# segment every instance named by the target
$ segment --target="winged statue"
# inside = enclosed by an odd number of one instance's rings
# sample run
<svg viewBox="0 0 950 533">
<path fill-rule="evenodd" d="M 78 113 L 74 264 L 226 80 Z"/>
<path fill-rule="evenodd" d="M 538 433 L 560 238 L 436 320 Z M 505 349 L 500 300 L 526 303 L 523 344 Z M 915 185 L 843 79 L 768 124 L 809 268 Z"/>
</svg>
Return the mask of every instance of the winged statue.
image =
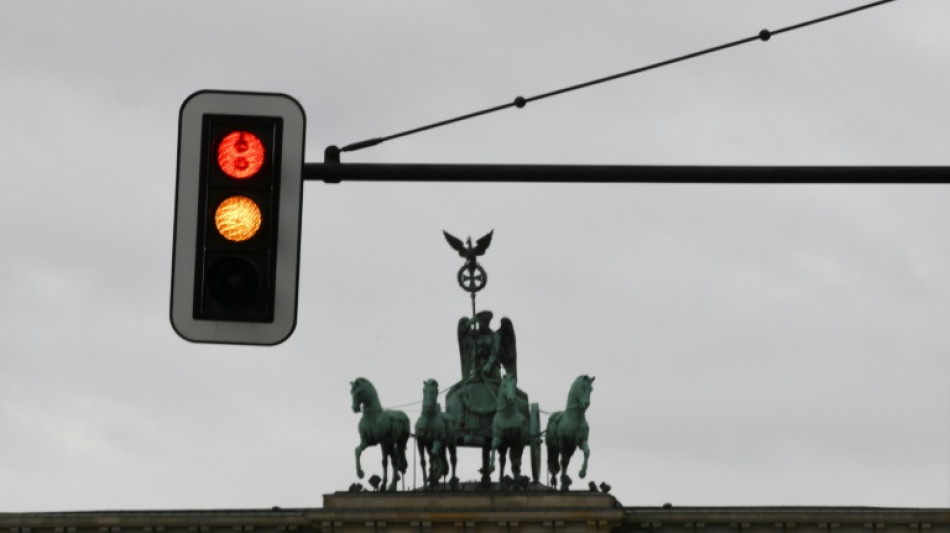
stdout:
<svg viewBox="0 0 950 533">
<path fill-rule="evenodd" d="M 506 374 L 517 377 L 517 356 L 515 335 L 512 321 L 506 317 L 502 317 L 498 330 L 492 330 L 490 324 L 494 313 L 486 310 L 478 312 L 473 318 L 463 317 L 459 320 L 457 331 L 463 378 L 468 379 L 500 379 L 500 368 L 504 368 Z"/>
</svg>

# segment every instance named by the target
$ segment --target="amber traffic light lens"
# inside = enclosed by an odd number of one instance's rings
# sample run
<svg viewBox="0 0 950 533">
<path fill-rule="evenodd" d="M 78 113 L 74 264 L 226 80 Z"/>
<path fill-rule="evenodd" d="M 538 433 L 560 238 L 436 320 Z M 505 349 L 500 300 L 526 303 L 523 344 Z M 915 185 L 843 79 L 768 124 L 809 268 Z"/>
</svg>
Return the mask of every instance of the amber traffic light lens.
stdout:
<svg viewBox="0 0 950 533">
<path fill-rule="evenodd" d="M 253 237 L 260 229 L 262 218 L 259 206 L 250 198 L 238 195 L 229 197 L 220 203 L 215 212 L 215 224 L 218 231 L 225 239 L 235 242 L 245 241 Z"/>
<path fill-rule="evenodd" d="M 245 131 L 234 131 L 225 136 L 218 146 L 218 162 L 221 169 L 228 176 L 239 179 L 252 177 L 259 171 L 264 162 L 265 150 L 261 140 L 252 133 Z"/>
</svg>

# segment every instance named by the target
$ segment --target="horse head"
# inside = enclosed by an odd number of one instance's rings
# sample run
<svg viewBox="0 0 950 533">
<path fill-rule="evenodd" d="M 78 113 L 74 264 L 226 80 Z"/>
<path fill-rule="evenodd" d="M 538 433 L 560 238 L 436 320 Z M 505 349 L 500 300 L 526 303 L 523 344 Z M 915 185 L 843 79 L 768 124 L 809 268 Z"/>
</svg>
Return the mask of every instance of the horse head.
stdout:
<svg viewBox="0 0 950 533">
<path fill-rule="evenodd" d="M 571 387 L 568 399 L 567 409 L 578 409 L 585 412 L 590 405 L 590 398 L 593 388 L 592 384 L 595 378 L 587 375 L 580 375 L 574 382 Z"/>
<path fill-rule="evenodd" d="M 503 410 L 513 405 L 517 397 L 516 391 L 517 379 L 513 374 L 506 374 L 502 379 L 499 388 L 497 398 L 497 410 Z"/>
<path fill-rule="evenodd" d="M 438 397 L 439 391 L 438 381 L 430 378 L 423 382 L 423 389 L 422 412 L 428 412 L 439 411 Z"/>
<path fill-rule="evenodd" d="M 361 411 L 361 407 L 369 398 L 369 393 L 374 391 L 373 385 L 365 378 L 360 377 L 351 382 L 350 381 L 351 388 L 350 392 L 352 400 L 352 406 L 353 412 L 357 413 Z"/>
</svg>

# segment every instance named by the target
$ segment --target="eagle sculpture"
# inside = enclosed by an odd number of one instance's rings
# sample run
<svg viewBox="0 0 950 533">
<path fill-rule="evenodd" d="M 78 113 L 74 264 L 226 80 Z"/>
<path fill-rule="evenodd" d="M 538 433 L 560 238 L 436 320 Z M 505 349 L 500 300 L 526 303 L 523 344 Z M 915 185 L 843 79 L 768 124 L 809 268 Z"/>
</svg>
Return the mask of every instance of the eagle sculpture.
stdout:
<svg viewBox="0 0 950 533">
<path fill-rule="evenodd" d="M 484 254 L 489 246 L 493 235 L 493 230 L 476 241 L 476 244 L 473 248 L 470 236 L 467 240 L 467 245 L 460 239 L 450 234 L 443 230 L 444 236 L 451 247 L 458 252 L 461 257 L 465 258 L 467 262 L 475 262 L 475 258 Z"/>
</svg>

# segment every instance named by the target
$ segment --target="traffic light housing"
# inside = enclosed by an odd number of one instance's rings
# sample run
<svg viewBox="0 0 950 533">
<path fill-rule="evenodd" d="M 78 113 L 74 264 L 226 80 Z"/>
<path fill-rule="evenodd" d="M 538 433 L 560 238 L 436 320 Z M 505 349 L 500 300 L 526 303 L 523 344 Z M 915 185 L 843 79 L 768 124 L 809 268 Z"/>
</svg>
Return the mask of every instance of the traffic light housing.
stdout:
<svg viewBox="0 0 950 533">
<path fill-rule="evenodd" d="M 274 345 L 284 341 L 294 330 L 296 319 L 305 116 L 300 104 L 290 97 L 282 94 L 202 91 L 188 97 L 180 109 L 176 203 L 171 303 L 171 323 L 180 336 L 190 341 L 201 342 Z"/>
</svg>

